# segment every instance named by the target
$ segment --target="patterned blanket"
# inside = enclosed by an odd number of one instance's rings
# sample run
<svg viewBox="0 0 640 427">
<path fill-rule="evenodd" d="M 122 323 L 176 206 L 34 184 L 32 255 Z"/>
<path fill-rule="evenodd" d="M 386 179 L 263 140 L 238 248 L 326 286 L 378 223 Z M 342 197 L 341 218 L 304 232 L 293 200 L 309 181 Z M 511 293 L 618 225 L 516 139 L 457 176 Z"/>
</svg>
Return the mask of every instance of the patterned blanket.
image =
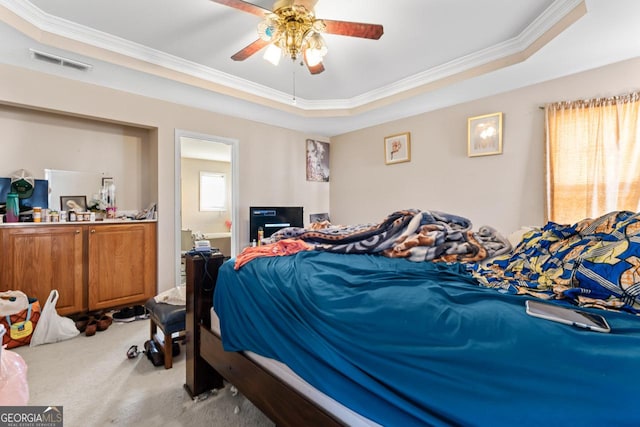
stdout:
<svg viewBox="0 0 640 427">
<path fill-rule="evenodd" d="M 322 229 L 288 228 L 276 231 L 266 243 L 287 239 L 300 239 L 313 246 L 314 250 L 338 253 L 361 254 L 365 253 L 382 255 L 395 258 L 404 258 L 413 261 L 475 262 L 509 252 L 511 248 L 509 242 L 491 227 L 483 227 L 474 232 L 470 221 L 463 217 L 436 211 L 422 211 L 414 209 L 393 212 L 378 224 L 364 224 L 352 226 L 332 226 Z"/>
<path fill-rule="evenodd" d="M 636 313 L 640 313 L 640 214 L 626 211 L 615 211 L 594 219 L 587 219 L 570 226 L 549 222 L 544 228 L 528 232 L 512 253 L 495 259 L 486 265 L 468 265 L 476 279 L 483 285 L 516 294 L 528 294 L 547 299 L 568 299 L 581 306 L 620 310 Z"/>
</svg>

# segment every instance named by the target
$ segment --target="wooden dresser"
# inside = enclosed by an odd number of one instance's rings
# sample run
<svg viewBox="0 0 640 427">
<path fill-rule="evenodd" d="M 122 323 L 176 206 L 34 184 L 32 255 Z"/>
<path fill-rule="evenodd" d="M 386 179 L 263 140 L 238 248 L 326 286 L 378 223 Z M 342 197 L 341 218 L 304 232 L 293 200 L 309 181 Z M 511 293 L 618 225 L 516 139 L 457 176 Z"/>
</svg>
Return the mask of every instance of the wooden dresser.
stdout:
<svg viewBox="0 0 640 427">
<path fill-rule="evenodd" d="M 155 221 L 106 221 L 102 222 L 33 223 L 0 224 L 0 290 L 21 290 L 29 296 L 38 298 L 42 307 L 53 288 L 59 292 L 57 311 L 61 316 L 85 311 L 114 308 L 143 303 L 157 292 L 157 229 Z"/>
</svg>

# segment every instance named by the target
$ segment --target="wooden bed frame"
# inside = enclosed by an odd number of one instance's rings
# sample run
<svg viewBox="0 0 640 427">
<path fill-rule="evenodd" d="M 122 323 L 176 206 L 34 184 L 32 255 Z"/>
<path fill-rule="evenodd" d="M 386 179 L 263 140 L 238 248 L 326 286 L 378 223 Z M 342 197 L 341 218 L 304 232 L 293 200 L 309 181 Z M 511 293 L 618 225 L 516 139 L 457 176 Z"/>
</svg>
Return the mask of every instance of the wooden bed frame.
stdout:
<svg viewBox="0 0 640 427">
<path fill-rule="evenodd" d="M 220 254 L 214 254 L 209 257 L 185 254 L 186 270 L 186 379 L 185 387 L 192 398 L 210 390 L 224 388 L 224 380 L 232 384 L 259 409 L 279 426 L 299 426 L 303 425 L 324 426 L 339 426 L 344 425 L 329 413 L 273 375 L 240 352 L 224 352 L 220 337 L 210 330 L 210 312 L 218 269 L 226 259 Z"/>
</svg>

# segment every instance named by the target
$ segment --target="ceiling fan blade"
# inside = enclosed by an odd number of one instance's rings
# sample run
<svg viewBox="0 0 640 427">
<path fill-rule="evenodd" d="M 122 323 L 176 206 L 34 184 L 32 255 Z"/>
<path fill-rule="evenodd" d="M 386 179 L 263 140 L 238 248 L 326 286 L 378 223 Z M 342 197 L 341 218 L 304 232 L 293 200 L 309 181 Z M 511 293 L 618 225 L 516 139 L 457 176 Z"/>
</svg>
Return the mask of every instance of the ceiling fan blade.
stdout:
<svg viewBox="0 0 640 427">
<path fill-rule="evenodd" d="M 326 26 L 325 32 L 331 34 L 372 39 L 379 39 L 383 34 L 383 25 L 353 22 L 322 19 L 322 20 Z"/>
<path fill-rule="evenodd" d="M 216 3 L 224 5 L 246 12 L 256 15 L 260 17 L 264 17 L 267 13 L 268 14 L 272 12 L 259 6 L 240 0 L 210 0 Z"/>
<path fill-rule="evenodd" d="M 312 75 L 314 75 L 322 73 L 325 69 L 322 62 L 321 62 L 314 66 L 310 66 L 309 64 L 306 64 L 309 71 Z"/>
<path fill-rule="evenodd" d="M 257 39 L 257 40 L 253 42 L 241 50 L 234 54 L 231 58 L 236 61 L 242 61 L 246 59 L 260 50 L 269 44 L 269 42 L 261 39 Z"/>
</svg>

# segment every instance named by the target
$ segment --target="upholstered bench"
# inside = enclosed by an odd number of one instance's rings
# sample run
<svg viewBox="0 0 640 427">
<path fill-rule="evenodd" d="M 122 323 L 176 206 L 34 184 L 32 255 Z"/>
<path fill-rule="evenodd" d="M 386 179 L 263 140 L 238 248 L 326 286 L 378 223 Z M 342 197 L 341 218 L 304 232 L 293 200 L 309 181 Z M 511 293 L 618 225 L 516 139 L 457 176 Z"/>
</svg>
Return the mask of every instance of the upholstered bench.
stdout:
<svg viewBox="0 0 640 427">
<path fill-rule="evenodd" d="M 157 333 L 158 327 L 164 335 L 164 346 L 157 346 L 163 349 L 164 363 L 165 369 L 172 368 L 173 356 L 173 345 L 172 334 L 177 333 L 183 333 L 186 328 L 186 307 L 182 305 L 176 305 L 156 302 L 154 298 L 150 298 L 145 304 L 145 308 L 149 311 L 150 327 L 150 336 L 153 341 Z"/>
</svg>

